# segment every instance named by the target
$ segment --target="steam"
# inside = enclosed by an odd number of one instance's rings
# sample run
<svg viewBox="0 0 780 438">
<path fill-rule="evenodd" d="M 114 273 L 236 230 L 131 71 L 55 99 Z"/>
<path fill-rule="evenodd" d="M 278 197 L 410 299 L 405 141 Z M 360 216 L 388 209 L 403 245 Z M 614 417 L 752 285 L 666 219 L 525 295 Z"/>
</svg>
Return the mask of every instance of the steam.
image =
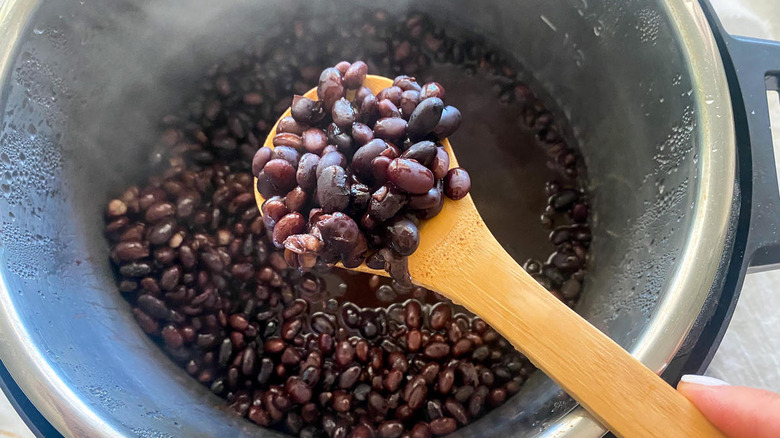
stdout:
<svg viewBox="0 0 780 438">
<path fill-rule="evenodd" d="M 279 1 L 268 0 L 257 2 L 234 0 L 209 1 L 205 0 L 186 1 L 124 2 L 119 4 L 85 5 L 67 26 L 72 29 L 71 46 L 80 45 L 74 51 L 78 94 L 83 105 L 71 103 L 71 108 L 63 108 L 63 113 L 70 114 L 63 144 L 71 145 L 71 152 L 79 156 L 73 162 L 88 166 L 90 172 L 102 173 L 95 180 L 107 179 L 110 185 L 118 187 L 147 171 L 156 145 L 159 128 L 158 122 L 167 112 L 180 108 L 193 93 L 208 67 L 251 46 L 268 27 L 279 21 L 279 15 L 290 13 L 291 7 Z"/>
</svg>

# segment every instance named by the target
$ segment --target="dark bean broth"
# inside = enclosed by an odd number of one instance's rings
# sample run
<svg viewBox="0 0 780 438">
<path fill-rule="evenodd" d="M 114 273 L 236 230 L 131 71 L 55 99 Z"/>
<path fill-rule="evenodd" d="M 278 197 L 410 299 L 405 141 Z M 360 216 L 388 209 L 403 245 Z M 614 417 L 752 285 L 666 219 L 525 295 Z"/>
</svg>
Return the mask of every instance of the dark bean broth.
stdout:
<svg viewBox="0 0 780 438">
<path fill-rule="evenodd" d="M 451 138 L 459 163 L 472 174 L 474 201 L 493 232 L 519 262 L 555 295 L 573 307 L 579 296 L 590 237 L 587 204 L 581 192 L 580 164 L 571 148 L 562 140 L 561 129 L 515 73 L 514 64 L 482 43 L 451 38 L 421 15 L 394 18 L 382 12 L 355 12 L 333 28 L 306 17 L 268 31 L 276 36 L 210 68 L 189 104 L 162 120 L 159 145 L 166 167 L 108 203 L 105 226 L 119 285 L 142 329 L 194 378 L 227 401 L 232 410 L 258 424 L 305 437 L 426 437 L 445 434 L 476 420 L 518 391 L 534 367 L 486 324 L 425 289 L 403 287 L 385 278 L 330 272 L 322 265 L 305 274 L 287 268 L 281 253 L 270 244 L 252 196 L 251 158 L 277 117 L 291 102 L 290 95 L 312 88 L 321 69 L 342 60 L 366 60 L 372 73 L 393 77 L 398 74 L 415 75 L 421 84 L 434 79 L 446 88 L 448 101 L 463 111 L 464 126 Z"/>
<path fill-rule="evenodd" d="M 542 143 L 537 138 L 535 132 L 523 122 L 523 106 L 499 103 L 493 86 L 498 80 L 482 71 L 470 75 L 464 75 L 462 69 L 450 64 L 435 64 L 427 70 L 424 77 L 435 78 L 447 87 L 449 102 L 460 109 L 467 123 L 450 138 L 458 160 L 472 175 L 472 195 L 480 213 L 493 233 L 517 261 L 523 262 L 531 258 L 545 260 L 553 248 L 548 238 L 549 229 L 542 224 L 540 217 L 547 205 L 548 197 L 544 189 L 546 182 L 560 180 L 565 177 L 544 152 Z"/>
</svg>

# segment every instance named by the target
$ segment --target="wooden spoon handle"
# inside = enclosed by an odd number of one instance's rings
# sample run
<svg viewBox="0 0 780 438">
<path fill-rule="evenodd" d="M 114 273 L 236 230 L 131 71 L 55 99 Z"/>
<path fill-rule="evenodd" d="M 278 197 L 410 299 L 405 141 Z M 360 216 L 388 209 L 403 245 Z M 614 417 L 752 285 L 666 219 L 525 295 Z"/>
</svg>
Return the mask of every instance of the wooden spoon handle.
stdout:
<svg viewBox="0 0 780 438">
<path fill-rule="evenodd" d="M 481 229 L 469 229 L 470 238 L 483 244 L 468 247 L 456 257 L 461 261 L 449 272 L 439 272 L 434 287 L 480 316 L 565 390 L 618 437 L 693 437 L 710 438 L 723 436 L 688 400 L 608 337 L 554 297 L 521 268 L 500 245 L 482 222 Z M 475 234 L 482 234 L 482 239 L 474 239 Z"/>
</svg>

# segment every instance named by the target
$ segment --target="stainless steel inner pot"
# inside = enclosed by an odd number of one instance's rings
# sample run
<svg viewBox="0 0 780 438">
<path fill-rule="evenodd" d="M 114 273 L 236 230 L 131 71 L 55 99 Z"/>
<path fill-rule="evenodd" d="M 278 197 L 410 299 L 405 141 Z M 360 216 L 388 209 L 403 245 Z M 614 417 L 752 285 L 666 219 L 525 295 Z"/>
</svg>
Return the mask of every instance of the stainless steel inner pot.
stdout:
<svg viewBox="0 0 780 438">
<path fill-rule="evenodd" d="M 723 69 L 711 32 L 697 3 L 690 0 L 559 0 L 491 1 L 445 0 L 361 2 L 204 1 L 171 2 L 6 0 L 0 3 L 0 81 L 2 85 L 0 158 L 0 358 L 29 399 L 64 436 L 270 436 L 275 435 L 216 408 L 223 403 L 178 368 L 139 330 L 114 283 L 101 230 L 103 203 L 142 170 L 151 153 L 143 146 L 155 117 L 175 104 L 207 65 L 242 46 L 249 35 L 262 35 L 264 24 L 287 19 L 300 7 L 325 11 L 356 7 L 383 7 L 394 13 L 413 7 L 454 29 L 482 36 L 515 57 L 544 96 L 570 123 L 570 134 L 581 147 L 587 166 L 594 207 L 594 235 L 590 278 L 578 311 L 653 369 L 661 372 L 697 323 L 724 255 L 734 183 L 735 145 L 730 102 Z M 519 394 L 484 418 L 458 432 L 456 436 L 601 436 L 605 430 L 539 372 Z M 475 179 L 490 169 L 474 169 Z"/>
</svg>

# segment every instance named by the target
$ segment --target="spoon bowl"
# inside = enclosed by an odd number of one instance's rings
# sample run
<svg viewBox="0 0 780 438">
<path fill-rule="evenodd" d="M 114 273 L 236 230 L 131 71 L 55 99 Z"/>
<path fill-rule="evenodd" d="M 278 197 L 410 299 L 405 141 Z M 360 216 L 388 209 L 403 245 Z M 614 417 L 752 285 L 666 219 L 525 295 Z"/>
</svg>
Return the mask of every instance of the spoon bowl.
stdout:
<svg viewBox="0 0 780 438">
<path fill-rule="evenodd" d="M 456 202 L 445 197 L 441 213 L 419 224 L 420 246 L 408 259 L 409 272 L 414 283 L 436 291 L 481 317 L 611 431 L 620 437 L 692 437 L 711 438 L 724 436 L 683 396 L 621 347 L 557 299 L 532 278 L 503 248 L 484 223 L 471 198 L 469 194 Z M 368 74 L 363 84 L 375 93 L 392 85 L 392 79 Z M 351 270 L 388 277 L 387 271 L 367 268 L 364 264 Z M 450 168 L 459 167 L 449 142 L 445 139 L 440 142 L 450 155 Z M 263 146 L 273 148 L 274 124 Z M 264 200 L 255 187 L 255 196 L 259 209 Z M 315 87 L 304 96 L 317 100 Z M 280 119 L 291 115 L 289 108 Z"/>
</svg>

